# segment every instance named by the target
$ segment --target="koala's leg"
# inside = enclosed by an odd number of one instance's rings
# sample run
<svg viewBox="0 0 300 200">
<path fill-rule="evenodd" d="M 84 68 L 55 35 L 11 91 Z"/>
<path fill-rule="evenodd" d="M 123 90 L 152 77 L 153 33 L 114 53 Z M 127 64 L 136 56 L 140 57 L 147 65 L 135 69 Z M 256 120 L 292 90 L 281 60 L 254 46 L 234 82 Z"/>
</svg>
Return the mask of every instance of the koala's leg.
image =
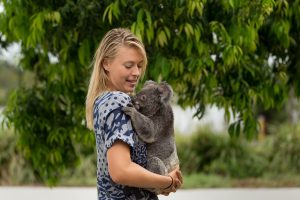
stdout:
<svg viewBox="0 0 300 200">
<path fill-rule="evenodd" d="M 151 143 L 155 141 L 155 133 L 157 132 L 152 120 L 144 115 L 140 113 L 133 107 L 123 107 L 123 111 L 128 115 L 131 117 L 132 124 L 138 135 L 140 139 L 147 143 Z"/>
<path fill-rule="evenodd" d="M 147 169 L 152 172 L 158 174 L 163 175 L 167 175 L 168 173 L 167 169 L 165 165 L 162 160 L 157 157 L 150 157 L 149 159 L 148 157 L 147 164 Z"/>
<path fill-rule="evenodd" d="M 154 173 L 162 175 L 166 175 L 168 174 L 167 169 L 162 161 L 162 160 L 157 157 L 150 157 L 149 159 L 149 156 L 147 162 L 147 166 L 146 168 L 150 171 Z M 157 194 L 160 194 L 160 190 L 159 189 L 147 188 L 147 190 L 153 192 Z"/>
</svg>

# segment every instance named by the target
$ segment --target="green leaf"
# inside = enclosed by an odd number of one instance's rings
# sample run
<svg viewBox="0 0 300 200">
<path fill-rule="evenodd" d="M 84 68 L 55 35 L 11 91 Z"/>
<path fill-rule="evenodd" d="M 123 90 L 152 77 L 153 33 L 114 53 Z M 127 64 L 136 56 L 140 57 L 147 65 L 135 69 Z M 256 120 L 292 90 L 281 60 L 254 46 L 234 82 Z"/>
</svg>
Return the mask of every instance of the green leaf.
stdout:
<svg viewBox="0 0 300 200">
<path fill-rule="evenodd" d="M 80 48 L 79 46 L 78 54 L 79 60 L 82 65 L 87 65 L 89 61 L 90 55 L 90 49 L 89 42 L 87 39 L 82 42 Z"/>
<path fill-rule="evenodd" d="M 163 30 L 159 30 L 157 34 L 157 40 L 158 44 L 162 47 L 167 44 L 167 37 L 164 31 Z"/>
</svg>

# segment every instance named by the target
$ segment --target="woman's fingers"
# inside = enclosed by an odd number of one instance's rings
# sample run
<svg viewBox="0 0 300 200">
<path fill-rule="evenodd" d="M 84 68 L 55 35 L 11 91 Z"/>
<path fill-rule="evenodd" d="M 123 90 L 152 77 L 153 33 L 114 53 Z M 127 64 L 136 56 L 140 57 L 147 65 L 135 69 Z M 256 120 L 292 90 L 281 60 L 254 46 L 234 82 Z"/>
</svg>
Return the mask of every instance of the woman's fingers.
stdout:
<svg viewBox="0 0 300 200">
<path fill-rule="evenodd" d="M 180 170 L 176 171 L 176 174 L 182 185 L 183 181 L 182 174 Z"/>
<path fill-rule="evenodd" d="M 176 188 L 176 189 L 180 188 L 182 184 L 180 180 L 179 179 L 175 179 L 175 184 L 174 184 Z"/>
</svg>

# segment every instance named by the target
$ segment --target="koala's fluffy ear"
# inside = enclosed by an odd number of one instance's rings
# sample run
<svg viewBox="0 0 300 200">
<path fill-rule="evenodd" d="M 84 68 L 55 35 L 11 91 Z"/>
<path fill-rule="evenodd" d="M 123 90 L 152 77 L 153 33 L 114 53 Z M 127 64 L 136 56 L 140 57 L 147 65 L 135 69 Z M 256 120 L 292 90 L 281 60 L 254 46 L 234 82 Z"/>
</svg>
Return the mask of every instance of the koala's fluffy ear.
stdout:
<svg viewBox="0 0 300 200">
<path fill-rule="evenodd" d="M 163 83 L 160 83 L 158 90 L 159 90 L 162 103 L 166 103 L 170 101 L 172 96 L 173 96 L 173 91 L 170 85 L 165 82 L 161 82 Z"/>
<path fill-rule="evenodd" d="M 144 87 L 151 84 L 156 84 L 156 82 L 151 80 L 147 80 L 144 85 Z"/>
</svg>

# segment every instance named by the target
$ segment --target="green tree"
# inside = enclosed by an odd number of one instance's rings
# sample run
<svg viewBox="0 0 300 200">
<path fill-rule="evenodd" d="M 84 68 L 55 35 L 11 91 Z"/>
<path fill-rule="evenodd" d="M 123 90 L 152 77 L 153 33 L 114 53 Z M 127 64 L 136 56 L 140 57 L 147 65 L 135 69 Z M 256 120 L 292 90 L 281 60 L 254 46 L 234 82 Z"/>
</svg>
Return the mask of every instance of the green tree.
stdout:
<svg viewBox="0 0 300 200">
<path fill-rule="evenodd" d="M 21 88 L 12 95 L 5 111 L 7 122 L 13 126 L 20 136 L 20 144 L 27 158 L 32 162 L 38 173 L 45 180 L 55 181 L 59 177 L 61 169 L 74 166 L 79 160 L 73 143 L 84 142 L 93 144 L 93 135 L 85 129 L 84 114 L 84 105 L 89 75 L 89 67 L 93 54 L 103 34 L 113 27 L 128 27 L 145 42 L 150 62 L 145 79 L 166 80 L 172 85 L 178 97 L 178 103 L 182 106 L 194 106 L 197 110 L 195 116 L 201 117 L 205 110 L 205 105 L 212 104 L 225 109 L 225 116 L 228 120 L 232 113 L 238 120 L 230 125 L 229 132 L 233 137 L 242 131 L 248 138 L 255 136 L 257 126 L 252 107 L 258 103 L 262 104 L 265 108 L 280 107 L 288 97 L 289 90 L 295 89 L 296 96 L 300 96 L 299 62 L 300 46 L 300 0 L 161 0 L 157 1 L 131 0 L 98 1 L 94 0 L 56 0 L 48 1 L 2 0 L 4 11 L 0 15 L 0 44 L 2 48 L 13 42 L 20 43 L 23 57 L 20 64 L 24 70 L 29 70 L 35 73 L 35 80 L 32 88 Z"/>
<path fill-rule="evenodd" d="M 12 90 L 18 87 L 20 72 L 15 68 L 11 66 L 12 65 L 8 63 L 3 61 L 4 60 L 0 60 L 0 107 L 5 105 L 7 101 L 7 98 L 11 90 Z"/>
</svg>

